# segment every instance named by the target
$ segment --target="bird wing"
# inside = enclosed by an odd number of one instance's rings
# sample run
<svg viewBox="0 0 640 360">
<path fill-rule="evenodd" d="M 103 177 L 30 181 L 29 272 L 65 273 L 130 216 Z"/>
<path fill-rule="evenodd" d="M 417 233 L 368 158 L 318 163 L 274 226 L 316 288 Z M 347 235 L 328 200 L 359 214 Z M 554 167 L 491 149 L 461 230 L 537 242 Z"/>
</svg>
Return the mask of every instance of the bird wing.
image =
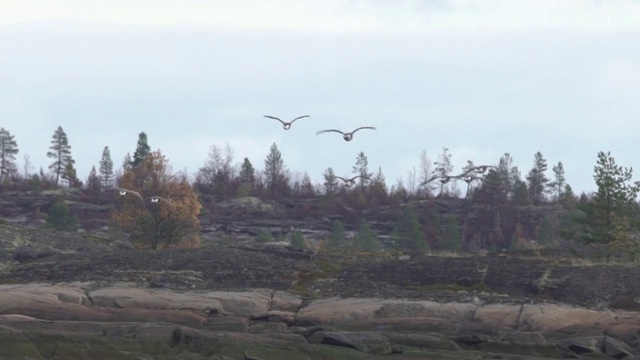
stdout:
<svg viewBox="0 0 640 360">
<path fill-rule="evenodd" d="M 279 118 L 277 117 L 266 115 L 264 115 L 264 117 L 276 120 L 282 123 L 283 124 L 285 124 L 285 122 Z"/>
<path fill-rule="evenodd" d="M 356 133 L 355 132 L 360 130 L 363 129 L 370 129 L 375 130 L 376 128 L 377 127 L 368 126 L 365 126 L 357 128 L 356 129 L 352 131 L 352 133 Z"/>
<path fill-rule="evenodd" d="M 141 195 L 137 192 L 129 189 L 123 188 L 116 188 L 116 190 L 128 193 L 130 193 L 136 196 L 142 200 L 143 199 Z"/>
<path fill-rule="evenodd" d="M 324 130 L 321 130 L 316 132 L 317 136 L 318 135 L 322 133 L 331 132 L 336 132 L 344 135 L 345 133 L 339 130 L 335 129 L 328 129 Z"/>
<path fill-rule="evenodd" d="M 302 115 L 304 116 L 300 116 L 292 120 L 291 119 L 291 123 L 292 123 L 299 119 L 310 117 L 310 115 Z"/>
<path fill-rule="evenodd" d="M 421 183 L 421 185 L 425 185 L 439 178 L 440 178 L 440 176 L 436 176 L 438 175 L 434 176 Z"/>
<path fill-rule="evenodd" d="M 153 196 L 145 198 L 148 199 L 152 199 L 150 200 L 156 199 L 160 200 L 172 206 L 173 206 L 173 203 L 171 201 L 159 196 Z"/>
<path fill-rule="evenodd" d="M 497 167 L 489 165 L 480 165 L 482 166 L 477 166 L 471 169 L 477 173 L 481 173 L 481 174 L 485 172 L 489 169 L 497 169 Z"/>
</svg>

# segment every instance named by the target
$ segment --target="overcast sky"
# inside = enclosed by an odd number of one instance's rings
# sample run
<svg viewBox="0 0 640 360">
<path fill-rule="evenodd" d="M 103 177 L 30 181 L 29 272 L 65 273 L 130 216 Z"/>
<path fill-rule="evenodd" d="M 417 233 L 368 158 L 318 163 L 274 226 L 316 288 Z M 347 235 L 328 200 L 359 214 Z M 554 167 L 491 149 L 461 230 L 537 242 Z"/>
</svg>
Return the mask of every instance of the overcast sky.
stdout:
<svg viewBox="0 0 640 360">
<path fill-rule="evenodd" d="M 61 125 L 68 135 L 79 176 L 84 181 L 92 165 L 98 165 L 104 146 L 109 146 L 117 168 L 127 152 L 134 152 L 139 132 L 147 132 L 151 149 L 161 149 L 176 169 L 193 174 L 205 163 L 211 145 L 231 144 L 238 164 L 246 156 L 261 170 L 272 143 L 277 143 L 287 167 L 294 172 L 307 172 L 318 183 L 325 168 L 332 167 L 338 175 L 349 175 L 359 151 L 366 153 L 371 171 L 381 168 L 390 186 L 417 165 L 423 148 L 434 162 L 444 147 L 448 147 L 457 173 L 468 159 L 477 164 L 496 164 L 503 153 L 510 153 L 524 176 L 533 165 L 534 153 L 541 151 L 550 168 L 562 160 L 568 181 L 576 193 L 597 190 L 592 174 L 598 151 L 610 151 L 620 165 L 636 168 L 635 180 L 640 179 L 639 135 L 640 123 L 640 0 L 413 0 L 219 0 L 68 0 L 1 0 L 0 5 L 0 126 L 9 130 L 19 144 L 18 163 L 22 166 L 24 153 L 29 155 L 36 171 L 52 162 L 46 156 L 54 130 Z M 378 127 L 376 131 L 362 130 L 348 144 L 336 133 L 316 135 L 315 131 L 327 128 L 348 130 L 365 125 Z M 312 118 L 299 120 L 288 132 L 264 114 L 290 118 L 309 113 Z"/>
</svg>

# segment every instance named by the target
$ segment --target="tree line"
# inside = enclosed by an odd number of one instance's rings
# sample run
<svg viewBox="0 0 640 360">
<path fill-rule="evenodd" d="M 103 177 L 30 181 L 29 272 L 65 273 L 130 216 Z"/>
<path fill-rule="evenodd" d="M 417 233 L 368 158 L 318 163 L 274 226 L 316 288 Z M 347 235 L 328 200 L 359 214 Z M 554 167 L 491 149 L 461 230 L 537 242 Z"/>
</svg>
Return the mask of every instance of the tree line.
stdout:
<svg viewBox="0 0 640 360">
<path fill-rule="evenodd" d="M 640 226 L 637 197 L 640 185 L 632 181 L 632 169 L 617 165 L 611 153 L 599 152 L 593 174 L 598 191 L 577 196 L 567 182 L 562 161 L 552 166 L 552 177 L 548 176 L 548 163 L 541 152 L 534 153 L 532 166 L 523 177 L 521 170 L 514 166 L 512 156 L 506 152 L 483 178 L 470 178 L 462 190 L 457 182 L 427 182 L 435 176 L 444 177 L 453 175 L 452 154 L 445 147 L 433 163 L 423 149 L 417 166 L 408 171 L 406 180 L 399 179 L 389 187 L 381 168 L 373 172 L 363 151 L 356 154 L 351 173 L 360 177 L 354 187 L 347 186 L 329 166 L 322 175 L 322 184 L 313 183 L 307 173 L 293 172 L 287 167 L 275 142 L 267 153 L 262 170 L 255 167 L 247 157 L 236 163 L 235 152 L 228 143 L 223 146 L 212 145 L 205 162 L 191 178 L 188 174 L 172 174 L 174 183 L 187 184 L 197 194 L 200 204 L 215 214 L 217 203 L 239 196 L 255 196 L 264 200 L 315 199 L 321 206 L 321 215 L 339 212 L 343 208 L 362 210 L 372 206 L 406 204 L 409 200 L 440 198 L 462 198 L 476 206 L 473 215 L 468 215 L 463 218 L 441 218 L 433 211 L 419 220 L 406 205 L 388 244 L 423 252 L 430 247 L 457 249 L 508 247 L 520 238 L 544 240 L 546 237 L 559 235 L 604 249 L 602 251 L 608 257 L 616 251 L 638 257 L 640 248 L 635 235 Z M 47 172 L 41 167 L 39 173 L 29 174 L 29 156 L 24 156 L 24 172 L 17 171 L 18 144 L 10 132 L 2 127 L 0 130 L 0 184 L 3 190 L 22 185 L 26 189 L 77 188 L 93 196 L 124 182 L 134 188 L 141 188 L 143 180 L 131 182 L 133 169 L 139 169 L 146 159 L 153 154 L 145 132 L 138 133 L 138 141 L 132 156 L 128 152 L 117 170 L 111 158 L 109 146 L 105 146 L 97 167 L 94 165 L 85 181 L 78 179 L 68 137 L 61 126 L 54 131 L 47 156 L 52 159 Z M 523 228 L 522 209 L 527 207 L 562 206 L 568 215 L 561 219 L 543 219 L 539 227 Z M 477 232 L 466 232 L 467 216 L 475 218 Z M 462 169 L 462 173 L 476 165 L 469 159 Z M 150 157 L 165 166 L 162 154 Z"/>
</svg>

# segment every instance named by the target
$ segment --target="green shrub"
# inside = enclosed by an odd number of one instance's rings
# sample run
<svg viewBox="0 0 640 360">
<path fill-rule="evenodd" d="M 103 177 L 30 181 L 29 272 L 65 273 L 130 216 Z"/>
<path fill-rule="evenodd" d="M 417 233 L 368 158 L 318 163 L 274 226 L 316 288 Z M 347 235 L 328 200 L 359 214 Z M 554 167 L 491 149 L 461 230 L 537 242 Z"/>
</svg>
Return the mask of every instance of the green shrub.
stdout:
<svg viewBox="0 0 640 360">
<path fill-rule="evenodd" d="M 78 227 L 78 221 L 76 217 L 70 215 L 69 208 L 65 201 L 57 201 L 48 212 L 47 223 L 48 226 L 57 230 L 70 231 L 77 231 Z"/>
<path fill-rule="evenodd" d="M 270 233 L 263 229 L 261 230 L 260 230 L 255 239 L 256 242 L 260 243 L 264 243 L 273 241 L 273 239 Z"/>
<path fill-rule="evenodd" d="M 295 231 L 289 236 L 291 245 L 297 248 L 305 248 L 306 246 L 304 236 L 302 232 L 300 231 Z"/>
</svg>

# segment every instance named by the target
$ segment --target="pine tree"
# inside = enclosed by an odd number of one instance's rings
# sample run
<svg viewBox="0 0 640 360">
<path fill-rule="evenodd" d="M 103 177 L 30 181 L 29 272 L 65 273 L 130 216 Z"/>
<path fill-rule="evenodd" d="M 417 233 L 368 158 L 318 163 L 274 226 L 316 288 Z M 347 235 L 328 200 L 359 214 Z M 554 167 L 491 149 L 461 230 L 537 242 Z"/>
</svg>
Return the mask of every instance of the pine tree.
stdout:
<svg viewBox="0 0 640 360">
<path fill-rule="evenodd" d="M 370 251 L 374 251 L 379 249 L 379 245 L 377 241 L 375 235 L 371 229 L 368 222 L 364 217 L 360 221 L 357 233 L 356 233 L 354 238 L 353 243 L 354 248 L 361 250 Z"/>
<path fill-rule="evenodd" d="M 256 179 L 255 170 L 249 159 L 245 157 L 240 167 L 240 171 L 238 177 L 240 183 L 236 191 L 236 196 L 242 197 L 250 195 L 251 191 L 255 189 Z"/>
<path fill-rule="evenodd" d="M 307 172 L 305 171 L 303 175 L 302 182 L 301 180 L 300 192 L 303 197 L 310 198 L 315 197 L 316 193 L 316 190 Z"/>
<path fill-rule="evenodd" d="M 598 155 L 597 164 L 594 168 L 594 177 L 598 190 L 595 195 L 589 217 L 589 235 L 584 239 L 589 243 L 602 244 L 606 246 L 606 257 L 608 262 L 611 254 L 611 244 L 617 240 L 616 233 L 621 234 L 620 224 L 626 224 L 632 213 L 637 207 L 636 200 L 640 187 L 638 183 L 630 184 L 632 176 L 632 168 L 628 168 L 617 165 L 610 152 L 605 153 L 601 151 Z"/>
<path fill-rule="evenodd" d="M 19 152 L 18 148 L 17 143 L 14 138 L 9 131 L 3 128 L 0 128 L 0 183 L 4 182 L 8 177 L 13 172 L 17 171 L 15 160 L 15 155 Z"/>
<path fill-rule="evenodd" d="M 361 151 L 356 158 L 356 162 L 352 170 L 353 174 L 357 175 L 362 177 L 358 179 L 360 189 L 362 189 L 366 186 L 367 179 L 372 177 L 374 173 L 369 173 L 368 168 L 368 159 L 366 155 Z"/>
<path fill-rule="evenodd" d="M 284 163 L 281 153 L 278 149 L 277 145 L 273 143 L 270 149 L 270 152 L 265 161 L 265 167 L 264 172 L 267 189 L 272 197 L 276 198 L 284 195 L 284 189 L 283 188 L 287 186 L 287 182 Z"/>
<path fill-rule="evenodd" d="M 564 193 L 565 185 L 566 187 L 565 171 L 562 162 L 558 162 L 557 166 L 553 166 L 552 170 L 554 174 L 554 181 L 548 184 L 552 190 L 557 201 L 562 202 Z"/>
<path fill-rule="evenodd" d="M 145 132 L 140 132 L 138 141 L 136 149 L 134 153 L 133 158 L 131 165 L 133 167 L 140 165 L 143 161 L 146 156 L 150 154 L 151 150 L 150 145 L 149 147 L 147 136 Z"/>
<path fill-rule="evenodd" d="M 517 176 L 514 181 L 513 204 L 517 206 L 525 206 L 530 204 L 530 193 L 526 183 Z"/>
<path fill-rule="evenodd" d="M 71 158 L 71 147 L 69 144 L 67 136 L 61 126 L 59 126 L 53 135 L 51 143 L 50 150 L 47 154 L 47 156 L 54 159 L 54 162 L 48 167 L 55 175 L 54 183 L 56 187 L 58 185 L 60 177 L 63 176 L 68 164 L 74 165 L 75 161 Z"/>
<path fill-rule="evenodd" d="M 325 194 L 333 194 L 337 191 L 338 187 L 338 181 L 333 169 L 331 167 L 327 168 L 323 174 L 324 181 L 323 185 L 324 185 Z"/>
<path fill-rule="evenodd" d="M 570 207 L 574 205 L 576 202 L 576 196 L 573 191 L 570 185 L 566 184 L 563 191 L 561 200 L 561 204 L 566 207 Z"/>
<path fill-rule="evenodd" d="M 334 220 L 331 224 L 331 229 L 329 241 L 327 243 L 327 248 L 339 248 L 344 247 L 346 242 L 345 229 L 342 223 L 338 220 Z"/>
<path fill-rule="evenodd" d="M 66 165 L 61 176 L 63 180 L 67 181 L 68 186 L 74 188 L 78 188 L 82 187 L 82 182 L 78 179 L 76 170 L 74 166 L 75 161 L 71 159 Z"/>
<path fill-rule="evenodd" d="M 109 146 L 105 146 L 103 150 L 102 157 L 99 166 L 100 175 L 101 183 L 103 189 L 107 189 L 113 187 L 113 175 L 114 177 L 113 168 L 113 162 L 111 158 Z"/>
<path fill-rule="evenodd" d="M 526 178 L 528 182 L 529 197 L 534 205 L 538 205 L 544 202 L 549 180 L 545 173 L 547 170 L 547 164 L 541 152 L 536 152 L 534 159 L 534 163 L 533 167 L 528 174 Z"/>
<path fill-rule="evenodd" d="M 87 179 L 86 186 L 86 190 L 91 194 L 95 195 L 100 193 L 102 188 L 102 182 L 100 177 L 98 176 L 97 171 L 95 165 L 92 167 Z"/>
<path fill-rule="evenodd" d="M 77 231 L 77 218 L 71 215 L 67 203 L 63 201 L 58 201 L 52 206 L 50 210 L 46 221 L 48 226 L 57 230 L 68 231 Z"/>
<path fill-rule="evenodd" d="M 422 228 L 422 226 L 418 220 L 413 209 L 412 205 L 407 205 L 402 209 L 402 213 L 395 226 L 400 237 L 400 240 L 404 248 L 411 251 L 423 252 L 427 250 L 428 248 Z"/>
<path fill-rule="evenodd" d="M 453 170 L 452 160 L 452 155 L 448 153 L 449 149 L 444 147 L 442 152 L 439 157 L 438 161 L 434 163 L 435 167 L 433 171 L 433 175 L 443 178 L 449 175 Z M 445 190 L 445 184 L 441 182 L 440 189 L 440 195 L 443 195 Z"/>
<path fill-rule="evenodd" d="M 375 200 L 378 204 L 382 204 L 386 201 L 389 195 L 388 191 L 385 177 L 382 171 L 381 167 L 379 167 L 378 171 L 372 179 L 371 184 L 369 190 L 370 197 Z"/>
<path fill-rule="evenodd" d="M 290 243 L 293 247 L 302 249 L 306 248 L 306 244 L 304 236 L 302 232 L 298 230 L 292 233 L 289 237 Z"/>
<path fill-rule="evenodd" d="M 250 187 L 250 188 L 254 186 L 255 180 L 255 170 L 249 159 L 245 157 L 241 166 L 239 175 L 242 182 L 244 184 Z"/>
</svg>

